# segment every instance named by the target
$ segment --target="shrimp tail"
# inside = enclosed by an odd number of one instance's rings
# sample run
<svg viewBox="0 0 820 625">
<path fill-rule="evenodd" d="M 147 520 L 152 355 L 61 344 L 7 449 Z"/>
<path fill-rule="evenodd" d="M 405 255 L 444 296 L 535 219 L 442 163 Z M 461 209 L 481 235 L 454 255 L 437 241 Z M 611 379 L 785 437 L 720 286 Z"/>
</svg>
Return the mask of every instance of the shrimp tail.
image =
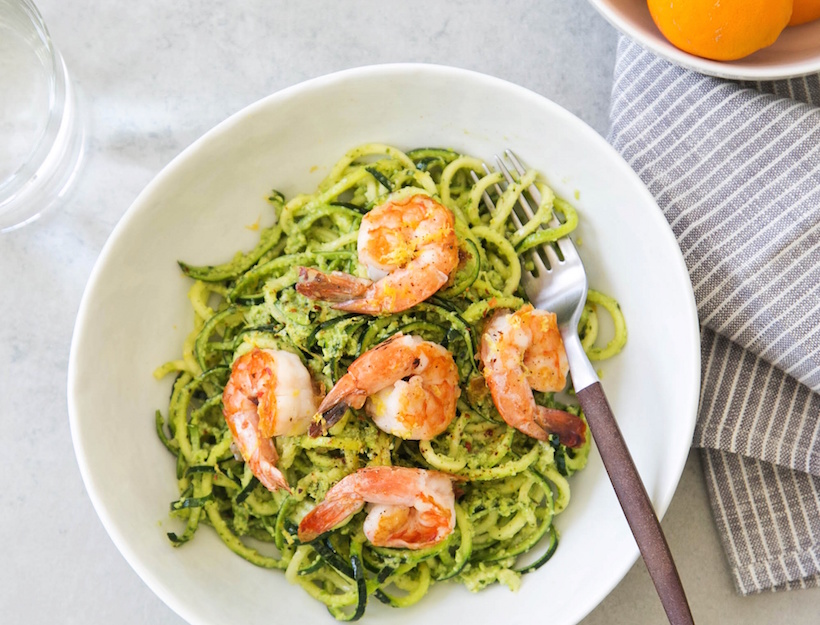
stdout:
<svg viewBox="0 0 820 625">
<path fill-rule="evenodd" d="M 329 429 L 339 421 L 344 415 L 349 407 L 345 402 L 341 401 L 327 410 L 323 413 L 317 413 L 314 418 L 309 427 L 308 434 L 313 438 L 326 435 Z"/>
<path fill-rule="evenodd" d="M 399 312 L 405 308 L 396 308 L 393 299 L 383 301 L 377 298 L 375 293 L 371 297 L 369 293 L 361 297 L 340 302 L 333 305 L 334 309 L 357 314 L 378 315 L 390 311 L 395 312 Z"/>
<path fill-rule="evenodd" d="M 303 543 L 311 542 L 326 532 L 337 526 L 361 510 L 364 506 L 365 502 L 364 498 L 352 492 L 345 493 L 334 498 L 329 490 L 328 497 L 308 513 L 301 521 L 298 528 L 298 538 Z"/>
<path fill-rule="evenodd" d="M 578 447 L 584 444 L 586 440 L 586 425 L 581 418 L 566 411 L 539 406 L 534 416 L 535 423 L 549 433 L 557 435 L 561 444 L 571 448 Z"/>
<path fill-rule="evenodd" d="M 263 463 L 259 468 L 257 479 L 269 490 L 273 492 L 280 488 L 285 490 L 289 493 L 292 492 L 286 478 L 278 468 L 271 464 L 267 463 Z"/>
<path fill-rule="evenodd" d="M 340 420 L 350 406 L 357 409 L 363 406 L 367 398 L 367 392 L 359 388 L 356 380 L 350 372 L 341 377 L 321 403 L 309 427 L 309 435 L 314 438 L 326 434 L 328 429 Z"/>
<path fill-rule="evenodd" d="M 299 267 L 299 281 L 296 285 L 296 290 L 304 296 L 310 299 L 339 303 L 346 302 L 363 296 L 372 283 L 371 281 L 339 272 L 323 273 L 314 268 Z"/>
<path fill-rule="evenodd" d="M 246 460 L 256 478 L 269 490 L 273 492 L 280 488 L 284 489 L 288 492 L 292 492 L 284 475 L 276 466 L 279 456 L 273 441 L 266 438 L 259 438 L 253 442 L 249 441 L 247 436 L 242 436 L 248 432 L 239 430 L 234 437 L 243 456 Z M 238 424 L 229 421 L 232 432 L 236 429 Z"/>
</svg>

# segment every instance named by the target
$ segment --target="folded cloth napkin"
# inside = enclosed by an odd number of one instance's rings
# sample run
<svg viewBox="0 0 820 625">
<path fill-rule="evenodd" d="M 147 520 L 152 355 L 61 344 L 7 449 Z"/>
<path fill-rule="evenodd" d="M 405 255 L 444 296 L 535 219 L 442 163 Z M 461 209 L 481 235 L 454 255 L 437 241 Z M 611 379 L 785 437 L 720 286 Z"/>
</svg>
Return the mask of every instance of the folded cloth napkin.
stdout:
<svg viewBox="0 0 820 625">
<path fill-rule="evenodd" d="M 657 201 L 674 232 L 691 276 L 702 330 L 702 387 L 694 445 L 701 451 L 707 488 L 715 520 L 737 587 L 742 594 L 820 585 L 820 206 L 820 75 L 780 81 L 748 84 L 707 77 L 665 62 L 624 37 L 618 46 L 611 105 L 609 141 L 641 177 Z"/>
</svg>

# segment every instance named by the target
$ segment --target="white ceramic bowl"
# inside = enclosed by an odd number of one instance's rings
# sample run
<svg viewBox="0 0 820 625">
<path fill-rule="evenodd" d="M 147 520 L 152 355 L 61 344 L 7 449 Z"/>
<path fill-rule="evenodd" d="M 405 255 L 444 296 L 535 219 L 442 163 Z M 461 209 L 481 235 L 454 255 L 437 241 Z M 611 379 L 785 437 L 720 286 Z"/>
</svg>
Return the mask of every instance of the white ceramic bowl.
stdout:
<svg viewBox="0 0 820 625">
<path fill-rule="evenodd" d="M 640 180 L 599 135 L 568 112 L 539 95 L 495 78 L 447 67 L 420 65 L 385 65 L 352 70 L 312 80 L 273 95 L 241 111 L 205 135 L 169 164 L 140 195 L 111 235 L 93 271 L 78 314 L 69 367 L 68 392 L 73 441 L 87 490 L 109 535 L 138 574 L 174 610 L 195 625 L 240 622 L 244 625 L 331 620 L 324 607 L 287 582 L 281 572 L 258 569 L 230 552 L 208 527 L 201 527 L 192 542 L 174 550 L 164 535 L 180 526 L 168 517 L 168 503 L 177 498 L 173 460 L 154 435 L 154 410 L 166 409 L 171 380 L 155 381 L 150 373 L 158 364 L 177 357 L 192 320 L 186 293 L 190 283 L 176 267 L 177 258 L 196 263 L 219 262 L 252 245 L 257 235 L 245 227 L 267 213 L 265 196 L 274 187 L 290 195 L 313 188 L 345 151 L 361 142 L 381 141 L 405 148 L 435 145 L 449 147 L 486 158 L 508 146 L 546 175 L 559 194 L 576 200 L 581 217 L 579 234 L 592 285 L 618 297 L 629 324 L 630 340 L 622 355 L 603 365 L 603 383 L 657 510 L 664 513 L 677 485 L 692 439 L 699 385 L 699 337 L 693 296 L 685 266 L 668 225 Z M 567 625 L 581 620 L 619 581 L 637 558 L 637 550 L 596 453 L 586 469 L 572 478 L 572 505 L 557 521 L 562 541 L 551 563 L 527 577 L 518 593 L 494 586 L 474 596 L 456 584 L 439 584 L 419 605 L 396 611 L 372 602 L 364 619 L 395 623 L 531 623 L 534 614 L 549 612 L 551 623 Z"/>
<path fill-rule="evenodd" d="M 685 52 L 673 46 L 662 34 L 653 22 L 645 0 L 589 0 L 594 7 L 618 30 L 651 51 L 675 64 L 709 75 L 725 78 L 756 81 L 780 79 L 806 75 L 820 71 L 820 20 L 794 27 L 787 27 L 773 45 L 740 60 L 725 62 L 709 60 Z"/>
</svg>

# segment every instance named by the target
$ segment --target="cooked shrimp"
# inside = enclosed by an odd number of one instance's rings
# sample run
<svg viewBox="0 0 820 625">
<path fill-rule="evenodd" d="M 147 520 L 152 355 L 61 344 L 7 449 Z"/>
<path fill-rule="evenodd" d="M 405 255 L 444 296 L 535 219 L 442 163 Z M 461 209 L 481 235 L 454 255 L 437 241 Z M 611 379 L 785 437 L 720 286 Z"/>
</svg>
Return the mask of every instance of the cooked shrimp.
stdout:
<svg viewBox="0 0 820 625">
<path fill-rule="evenodd" d="M 458 371 L 452 354 L 441 346 L 412 335 L 403 335 L 399 333 L 363 354 L 350 365 L 347 372 L 328 393 L 318 410 L 323 419 L 311 425 L 310 434 L 317 437 L 343 415 L 348 406 L 359 409 L 364 405 L 368 415 L 380 429 L 400 438 L 415 440 L 430 440 L 445 430 L 455 416 L 457 400 L 460 394 Z"/>
<path fill-rule="evenodd" d="M 420 549 L 436 544 L 452 533 L 455 525 L 455 500 L 451 477 L 440 472 L 414 468 L 383 466 L 363 468 L 345 477 L 328 491 L 323 501 L 306 515 L 299 524 L 298 537 L 303 543 L 311 541 L 342 523 L 363 508 L 366 502 L 371 504 L 363 526 L 365 536 L 374 546 Z"/>
<path fill-rule="evenodd" d="M 361 279 L 339 272 L 324 274 L 315 269 L 300 268 L 300 282 L 296 287 L 299 292 L 309 298 L 335 302 L 334 308 L 352 312 L 372 315 L 403 311 L 428 298 L 448 282 L 450 274 L 458 266 L 458 246 L 454 228 L 454 217 L 449 209 L 426 195 L 415 195 L 408 198 L 389 201 L 375 208 L 363 217 L 358 236 L 358 261 L 367 266 L 370 280 Z"/>
<path fill-rule="evenodd" d="M 277 467 L 278 455 L 272 436 L 293 436 L 303 434 L 307 429 L 316 410 L 316 401 L 310 375 L 298 357 L 290 352 L 255 349 L 237 359 L 233 366 L 231 375 L 223 392 L 223 413 L 237 448 L 254 475 L 271 491 L 281 488 L 290 490 L 285 477 Z"/>
<path fill-rule="evenodd" d="M 585 437 L 585 424 L 580 418 L 567 412 L 537 405 L 532 394 L 533 389 L 542 392 L 559 391 L 564 388 L 569 367 L 555 315 L 528 305 L 513 313 L 500 311 L 495 314 L 486 327 L 482 336 L 480 355 L 485 379 L 499 413 L 505 422 L 531 437 L 546 441 L 550 434 L 556 434 L 562 444 L 573 447 L 583 444 Z"/>
</svg>

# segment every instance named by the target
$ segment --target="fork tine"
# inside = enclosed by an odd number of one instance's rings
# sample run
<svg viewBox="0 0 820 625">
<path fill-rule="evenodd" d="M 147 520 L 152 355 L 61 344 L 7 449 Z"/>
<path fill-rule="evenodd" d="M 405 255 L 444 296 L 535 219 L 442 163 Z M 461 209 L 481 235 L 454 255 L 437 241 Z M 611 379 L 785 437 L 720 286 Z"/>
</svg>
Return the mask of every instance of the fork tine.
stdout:
<svg viewBox="0 0 820 625">
<path fill-rule="evenodd" d="M 482 196 L 485 203 L 490 210 L 491 214 L 495 212 L 495 206 L 486 190 Z M 514 211 L 510 213 L 513 221 L 517 228 L 522 228 L 522 223 L 518 215 Z M 499 185 L 495 184 L 493 186 L 499 196 L 504 192 Z M 492 173 L 488 166 L 486 164 L 482 164 L 486 175 Z M 477 183 L 478 178 L 475 172 L 471 172 L 473 178 Z M 495 160 L 499 160 L 497 156 Z M 510 175 L 508 171 L 506 175 Z"/>
<path fill-rule="evenodd" d="M 569 257 L 578 258 L 577 250 L 571 240 L 565 236 L 555 241 L 565 260 Z M 518 158 L 512 150 L 506 148 L 505 154 L 513 165 L 519 175 L 522 175 L 526 170 Z M 539 206 L 543 198 L 534 184 L 529 186 L 527 190 Z M 554 228 L 562 225 L 554 211 L 552 219 L 548 222 L 550 226 Z M 551 249 L 549 244 L 543 246 L 544 248 Z"/>
<path fill-rule="evenodd" d="M 532 262 L 537 274 L 542 275 L 549 272 L 554 264 L 559 261 L 558 257 L 554 254 L 550 257 L 547 253 L 542 257 L 543 252 L 537 249 L 533 249 L 526 253 L 526 257 Z M 508 183 L 514 183 L 514 179 L 502 160 L 497 156 L 495 157 L 500 170 Z M 483 200 L 492 213 L 495 207 L 486 191 L 483 195 Z M 533 214 L 525 199 L 521 195 L 520 203 L 531 218 Z M 511 217 L 518 228 L 522 228 L 522 223 L 516 212 L 512 210 Z M 486 174 L 492 173 L 487 165 L 482 164 Z M 499 195 L 503 192 L 499 185 L 496 183 L 495 188 Z M 475 172 L 471 172 L 474 181 L 478 182 L 478 177 Z M 524 272 L 525 277 L 529 272 Z"/>
<path fill-rule="evenodd" d="M 510 172 L 503 160 L 497 155 L 494 156 L 496 164 L 499 169 L 504 176 L 508 184 L 513 183 L 514 181 Z"/>
<path fill-rule="evenodd" d="M 488 192 L 485 190 L 482 195 L 482 200 L 492 215 L 495 211 L 495 206 L 490 197 Z M 480 179 L 478 175 L 474 171 L 470 171 L 471 176 L 474 182 L 478 183 Z M 485 173 L 489 174 L 490 173 L 486 165 L 484 165 Z"/>
<path fill-rule="evenodd" d="M 563 237 L 552 244 L 545 244 L 531 250 L 527 256 L 532 260 L 534 268 L 539 275 L 550 272 L 551 268 L 569 258 L 579 258 L 574 245 L 568 237 Z M 495 160 L 499 170 L 508 184 L 514 184 L 515 180 L 511 172 L 502 158 L 496 155 Z M 507 149 L 505 154 L 512 164 L 518 174 L 522 175 L 526 171 L 518 158 L 511 150 Z M 525 196 L 521 194 L 518 199 L 518 203 L 528 218 L 534 218 L 534 211 Z M 486 190 L 482 195 L 482 200 L 492 215 L 497 208 Z M 534 184 L 529 186 L 527 190 L 534 201 L 540 204 L 542 196 Z M 513 210 L 510 215 L 516 227 L 521 228 L 523 224 L 517 212 Z M 554 214 L 550 224 L 553 228 L 561 225 Z M 485 162 L 482 166 L 486 175 L 491 175 L 492 171 Z M 496 183 L 494 187 L 496 192 L 500 197 L 504 190 Z M 471 172 L 471 176 L 474 182 L 478 182 L 479 178 L 475 172 Z M 559 250 L 563 258 L 559 256 Z M 558 250 L 554 249 L 557 244 Z"/>
<path fill-rule="evenodd" d="M 516 155 L 510 149 L 506 149 L 505 154 L 513 165 L 519 175 L 523 175 L 526 171 L 526 170 Z M 531 184 L 527 189 L 533 199 L 537 205 L 540 205 L 543 199 L 538 189 L 535 184 Z M 553 212 L 552 219 L 548 222 L 550 226 L 554 228 L 562 225 L 554 211 Z"/>
<path fill-rule="evenodd" d="M 499 196 L 504 192 L 497 183 L 493 185 L 496 192 Z M 492 173 L 492 170 L 488 167 L 486 163 L 482 163 L 483 168 L 486 174 L 488 175 Z M 485 191 L 486 198 L 494 210 L 496 208 L 490 199 L 488 193 L 487 195 Z"/>
<path fill-rule="evenodd" d="M 560 257 L 552 244 L 545 244 L 534 250 L 532 254 L 533 258 L 545 259 L 547 267 L 554 267 L 564 259 L 566 255 L 559 240 L 558 245 L 564 258 Z M 513 165 L 519 176 L 527 172 L 516 156 L 511 150 L 507 149 L 505 153 L 507 157 Z M 519 204 L 530 219 L 534 218 L 534 212 L 523 192 L 519 197 Z M 503 160 L 496 156 L 496 160 L 501 171 L 509 183 L 513 183 L 514 180 L 509 170 Z M 536 186 L 533 184 L 526 188 L 530 195 L 535 202 L 540 205 L 542 197 Z M 555 227 L 560 225 L 554 215 L 549 225 Z M 567 242 L 566 245 L 572 245 Z"/>
<path fill-rule="evenodd" d="M 505 153 L 508 158 L 511 162 L 519 175 L 523 175 L 526 171 L 525 169 L 517 157 L 511 150 L 507 149 Z M 540 205 L 542 201 L 542 197 L 540 192 L 534 184 L 531 184 L 527 189 L 536 204 Z"/>
<path fill-rule="evenodd" d="M 539 254 L 533 249 L 530 254 L 531 259 L 536 270 L 538 275 L 540 276 L 551 271 L 551 268 L 556 265 L 549 256 L 547 259 L 550 263 L 550 265 L 546 265 Z M 555 260 L 557 261 L 557 257 Z"/>
<path fill-rule="evenodd" d="M 541 252 L 545 255 L 550 264 L 550 267 L 555 267 L 566 259 L 566 256 L 562 259 L 558 254 L 554 246 L 550 244 L 545 244 L 540 247 Z"/>
<path fill-rule="evenodd" d="M 511 162 L 519 175 L 523 175 L 526 171 L 526 170 L 517 157 L 511 150 L 507 149 L 505 153 L 507 157 Z M 533 199 L 537 205 L 540 205 L 542 201 L 542 197 L 540 192 L 534 184 L 531 184 L 527 189 Z"/>
<path fill-rule="evenodd" d="M 500 170 L 509 184 L 514 184 L 515 181 L 506 165 L 500 157 L 496 156 L 496 162 Z M 518 202 L 529 220 L 534 217 L 534 212 L 532 208 L 524 195 L 519 195 Z M 519 175 L 524 172 L 518 171 Z M 541 200 L 535 200 L 539 202 Z M 518 227 L 522 227 L 519 224 Z"/>
</svg>

